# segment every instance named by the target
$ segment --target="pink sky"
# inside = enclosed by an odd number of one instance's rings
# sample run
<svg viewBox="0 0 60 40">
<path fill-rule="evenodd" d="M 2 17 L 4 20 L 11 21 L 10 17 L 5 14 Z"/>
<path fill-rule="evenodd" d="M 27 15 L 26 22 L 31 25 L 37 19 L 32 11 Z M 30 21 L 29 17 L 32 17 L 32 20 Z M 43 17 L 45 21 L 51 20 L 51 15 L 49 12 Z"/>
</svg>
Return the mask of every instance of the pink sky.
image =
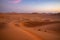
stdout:
<svg viewBox="0 0 60 40">
<path fill-rule="evenodd" d="M 9 3 L 12 3 L 16 4 L 22 1 L 20 0 L 13 0 L 9 1 Z"/>
</svg>

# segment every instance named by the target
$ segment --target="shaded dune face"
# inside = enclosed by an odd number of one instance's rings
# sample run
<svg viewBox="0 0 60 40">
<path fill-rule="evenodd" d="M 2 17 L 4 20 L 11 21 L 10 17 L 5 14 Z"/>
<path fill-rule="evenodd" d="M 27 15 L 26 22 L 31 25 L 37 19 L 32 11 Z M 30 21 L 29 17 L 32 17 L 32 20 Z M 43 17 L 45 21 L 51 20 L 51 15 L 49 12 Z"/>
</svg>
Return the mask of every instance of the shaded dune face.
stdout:
<svg viewBox="0 0 60 40">
<path fill-rule="evenodd" d="M 54 31 L 58 33 L 60 33 L 60 23 L 54 23 L 52 24 L 51 24 L 40 27 L 41 30 L 45 30 L 46 32 L 50 31 Z"/>
<path fill-rule="evenodd" d="M 8 26 L 6 22 L 0 22 L 0 29 L 4 29 Z"/>
<path fill-rule="evenodd" d="M 60 33 L 60 23 L 56 23 L 58 24 L 52 25 L 53 26 L 46 28 L 49 30 L 55 31 Z"/>
<path fill-rule="evenodd" d="M 27 27 L 31 27 L 42 26 L 51 24 L 60 23 L 59 21 L 55 21 L 51 22 L 50 21 L 46 22 L 45 21 L 43 22 L 33 21 L 30 21 L 26 22 L 21 22 L 21 24 Z"/>
</svg>

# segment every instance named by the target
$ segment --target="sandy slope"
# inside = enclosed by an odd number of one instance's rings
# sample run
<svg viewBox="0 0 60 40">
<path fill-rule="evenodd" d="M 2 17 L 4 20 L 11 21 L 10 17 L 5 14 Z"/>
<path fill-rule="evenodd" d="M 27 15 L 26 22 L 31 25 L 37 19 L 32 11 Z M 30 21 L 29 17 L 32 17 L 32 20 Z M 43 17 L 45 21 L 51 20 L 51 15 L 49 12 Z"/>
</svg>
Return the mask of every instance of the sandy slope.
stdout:
<svg viewBox="0 0 60 40">
<path fill-rule="evenodd" d="M 1 40 L 42 40 L 39 36 L 34 34 L 34 33 L 27 30 L 20 27 L 20 28 L 16 26 L 15 26 L 13 22 L 10 23 L 6 25 L 9 25 L 7 26 L 8 28 L 3 29 L 1 32 L 1 36 L 2 36 Z"/>
<path fill-rule="evenodd" d="M 18 25 L 20 26 L 16 26 L 15 24 L 15 21 L 8 23 L 6 28 L 1 31 L 2 36 L 1 34 L 2 38 L 2 40 L 56 40 L 60 40 L 60 34 L 56 34 L 55 32 L 51 33 L 47 32 L 34 30 L 34 28 L 29 28 L 22 25 L 19 23 Z M 52 25 L 46 25 L 47 27 Z M 43 29 L 46 29 L 44 27 L 43 25 Z M 36 26 L 35 30 L 37 28 Z M 53 23 L 52 26 L 54 25 Z M 56 27 L 56 24 L 55 25 Z M 3 39 L 3 38 L 4 38 L 5 39 Z"/>
</svg>

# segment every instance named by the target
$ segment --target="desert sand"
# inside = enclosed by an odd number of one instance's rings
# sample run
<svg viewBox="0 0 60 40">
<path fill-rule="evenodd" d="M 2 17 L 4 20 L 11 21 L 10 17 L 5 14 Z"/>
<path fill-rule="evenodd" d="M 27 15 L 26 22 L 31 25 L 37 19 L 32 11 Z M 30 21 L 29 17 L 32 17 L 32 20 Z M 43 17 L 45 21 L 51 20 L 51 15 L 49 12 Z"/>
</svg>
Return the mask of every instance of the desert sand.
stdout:
<svg viewBox="0 0 60 40">
<path fill-rule="evenodd" d="M 3 40 L 60 40 L 60 15 L 56 14 L 58 15 L 50 14 L 0 14 L 0 39 Z"/>
</svg>

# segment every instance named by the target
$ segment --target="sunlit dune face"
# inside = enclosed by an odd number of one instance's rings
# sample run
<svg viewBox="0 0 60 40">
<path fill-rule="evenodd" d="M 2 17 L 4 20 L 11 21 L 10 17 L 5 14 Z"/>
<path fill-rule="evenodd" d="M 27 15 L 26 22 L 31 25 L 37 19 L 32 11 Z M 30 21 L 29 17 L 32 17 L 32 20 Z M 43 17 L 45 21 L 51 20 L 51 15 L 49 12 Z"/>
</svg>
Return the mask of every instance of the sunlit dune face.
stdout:
<svg viewBox="0 0 60 40">
<path fill-rule="evenodd" d="M 10 0 L 9 3 L 17 4 L 18 3 L 22 1 L 20 0 Z"/>
</svg>

